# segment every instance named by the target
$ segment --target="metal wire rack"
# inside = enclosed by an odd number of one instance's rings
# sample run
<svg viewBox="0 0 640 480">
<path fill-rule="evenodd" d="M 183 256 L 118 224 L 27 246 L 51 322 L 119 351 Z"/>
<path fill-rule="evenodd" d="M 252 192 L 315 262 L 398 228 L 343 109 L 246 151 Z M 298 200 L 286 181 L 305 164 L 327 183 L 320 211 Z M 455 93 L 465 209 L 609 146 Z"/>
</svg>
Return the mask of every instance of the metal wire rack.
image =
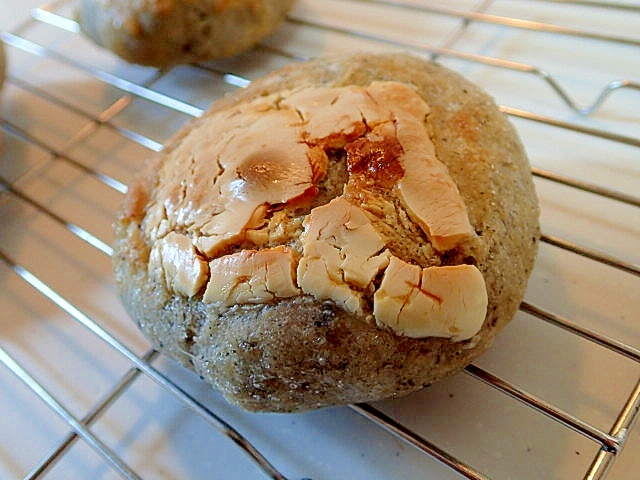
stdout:
<svg viewBox="0 0 640 480">
<path fill-rule="evenodd" d="M 0 476 L 11 478 L 349 478 L 637 478 L 640 442 L 631 431 L 640 406 L 640 36 L 640 3 L 630 2 L 493 0 L 448 2 L 412 0 L 300 0 L 284 25 L 252 52 L 234 59 L 161 71 L 127 65 L 91 44 L 79 32 L 68 0 L 41 6 L 17 29 L 2 34 L 10 62 L 0 126 L 2 142 L 0 173 L 0 383 Z M 196 378 L 154 352 L 127 319 L 113 291 L 109 263 L 112 215 L 129 181 L 148 153 L 160 150 L 165 139 L 190 117 L 201 115 L 212 100 L 285 63 L 346 49 L 409 50 L 459 71 L 491 92 L 518 128 L 530 155 L 542 207 L 543 243 L 527 296 L 516 318 L 489 352 L 461 374 L 406 399 L 293 415 L 252 415 L 230 408 Z"/>
</svg>

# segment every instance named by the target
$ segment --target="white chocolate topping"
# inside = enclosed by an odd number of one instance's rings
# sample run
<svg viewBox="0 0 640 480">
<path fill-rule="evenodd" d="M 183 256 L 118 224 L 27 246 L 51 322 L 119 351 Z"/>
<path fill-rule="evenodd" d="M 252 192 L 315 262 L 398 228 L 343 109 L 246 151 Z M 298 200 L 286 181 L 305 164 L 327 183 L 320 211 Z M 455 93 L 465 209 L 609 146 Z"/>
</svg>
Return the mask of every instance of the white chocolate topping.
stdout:
<svg viewBox="0 0 640 480">
<path fill-rule="evenodd" d="M 381 285 L 374 295 L 374 316 L 377 322 L 388 326 L 398 333 L 411 337 L 446 337 L 456 341 L 469 339 L 478 332 L 484 321 L 488 301 L 484 279 L 481 273 L 475 266 L 463 265 L 424 268 L 406 263 L 396 257 L 392 257 L 384 274 Z"/>
<path fill-rule="evenodd" d="M 330 299 L 350 313 L 365 315 L 365 302 L 373 300 L 373 314 L 378 324 L 387 326 L 399 334 L 417 337 L 440 336 L 458 340 L 468 339 L 480 329 L 486 313 L 487 297 L 483 277 L 478 268 L 466 265 L 424 268 L 407 263 L 389 253 L 385 240 L 371 222 L 366 211 L 339 195 L 327 204 L 313 208 L 304 221 L 304 232 L 300 238 L 301 252 L 285 246 L 225 254 L 229 247 L 244 241 L 269 238 L 259 230 L 277 206 L 314 197 L 329 167 L 329 153 L 344 148 L 350 181 L 392 189 L 412 221 L 418 224 L 437 251 L 446 252 L 474 236 L 463 199 L 446 166 L 438 160 L 426 123 L 431 109 L 411 87 L 398 82 L 377 82 L 365 87 L 312 88 L 268 96 L 210 115 L 186 136 L 161 167 L 158 184 L 143 226 L 152 243 L 150 271 L 161 272 L 169 289 L 191 297 L 205 287 L 203 301 L 224 306 L 246 303 L 264 303 L 305 293 L 321 300 Z M 377 287 L 376 279 L 382 273 L 382 283 Z"/>
<path fill-rule="evenodd" d="M 381 253 L 385 246 L 383 239 L 376 231 L 363 211 L 339 196 L 326 205 L 313 209 L 305 222 L 305 230 L 301 237 L 303 248 L 303 255 L 299 262 L 297 271 L 298 283 L 304 293 L 310 294 L 319 299 L 331 299 L 351 313 L 362 313 L 362 290 L 370 286 L 374 278 L 388 263 L 389 253 L 385 251 Z"/>
</svg>

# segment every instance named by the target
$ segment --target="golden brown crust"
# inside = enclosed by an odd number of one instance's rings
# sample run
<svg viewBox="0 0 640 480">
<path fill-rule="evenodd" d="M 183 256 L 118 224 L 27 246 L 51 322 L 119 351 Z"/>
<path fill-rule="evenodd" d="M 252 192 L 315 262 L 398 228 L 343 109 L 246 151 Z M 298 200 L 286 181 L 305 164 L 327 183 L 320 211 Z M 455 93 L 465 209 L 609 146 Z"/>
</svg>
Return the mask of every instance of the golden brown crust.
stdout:
<svg viewBox="0 0 640 480">
<path fill-rule="evenodd" d="M 538 237 L 538 207 L 526 155 L 514 129 L 489 96 L 454 73 L 409 55 L 361 55 L 316 60 L 303 64 L 294 64 L 253 83 L 250 87 L 214 103 L 211 110 L 175 136 L 162 154 L 152 160 L 131 190 L 131 199 L 116 222 L 115 269 L 123 300 L 130 314 L 156 346 L 196 371 L 234 403 L 251 410 L 291 411 L 405 395 L 463 368 L 488 347 L 499 330 L 512 318 L 523 296 L 536 253 Z M 396 233 L 389 232 L 389 246 L 395 255 L 422 266 L 474 263 L 484 276 L 489 298 L 486 320 L 479 334 L 467 341 L 454 342 L 441 338 L 409 339 L 350 314 L 329 301 L 319 301 L 305 294 L 260 305 L 237 305 L 222 310 L 202 302 L 199 294 L 191 299 L 170 293 L 164 284 L 148 280 L 147 271 L 150 246 L 139 225 L 144 214 L 143 199 L 154 195 L 157 167 L 172 154 L 189 130 L 206 123 L 214 112 L 276 92 L 296 88 L 321 86 L 366 85 L 378 80 L 392 80 L 412 84 L 430 107 L 429 123 L 438 158 L 446 164 L 462 195 L 477 238 L 443 254 L 435 252 L 419 229 L 397 208 L 387 213 Z M 297 218 L 294 210 L 277 218 L 280 222 Z M 328 175 L 336 182 L 345 177 Z M 299 232 L 300 225 L 290 227 Z"/>
<path fill-rule="evenodd" d="M 251 47 L 275 29 L 284 19 L 295 0 L 142 0 L 134 2 L 127 0 L 79 0 L 76 15 L 82 31 L 100 45 L 111 50 L 129 62 L 159 67 L 210 60 L 235 55 Z"/>
</svg>

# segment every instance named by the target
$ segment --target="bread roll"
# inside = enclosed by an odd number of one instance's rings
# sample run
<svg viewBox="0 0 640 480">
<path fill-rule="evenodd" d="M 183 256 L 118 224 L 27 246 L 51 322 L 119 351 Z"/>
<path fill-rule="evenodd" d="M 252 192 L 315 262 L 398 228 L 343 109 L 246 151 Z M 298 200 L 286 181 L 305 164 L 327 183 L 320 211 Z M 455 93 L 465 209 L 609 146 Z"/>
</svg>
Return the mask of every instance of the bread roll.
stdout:
<svg viewBox="0 0 640 480">
<path fill-rule="evenodd" d="M 82 31 L 99 45 L 109 49 L 128 62 L 158 67 L 197 62 L 232 56 L 248 49 L 274 30 L 284 19 L 294 0 L 78 0 L 76 15 Z"/>
<path fill-rule="evenodd" d="M 116 224 L 115 273 L 125 306 L 154 346 L 197 372 L 232 403 L 249 410 L 286 412 L 405 396 L 463 368 L 485 350 L 518 309 L 534 262 L 539 236 L 537 201 L 527 158 L 514 129 L 487 94 L 449 70 L 410 55 L 352 54 L 290 65 L 213 104 L 209 112 L 187 125 L 149 162 L 129 190 Z"/>
<path fill-rule="evenodd" d="M 6 61 L 4 49 L 4 45 L 2 41 L 0 41 L 0 89 L 1 89 L 4 83 L 6 72 Z"/>
</svg>

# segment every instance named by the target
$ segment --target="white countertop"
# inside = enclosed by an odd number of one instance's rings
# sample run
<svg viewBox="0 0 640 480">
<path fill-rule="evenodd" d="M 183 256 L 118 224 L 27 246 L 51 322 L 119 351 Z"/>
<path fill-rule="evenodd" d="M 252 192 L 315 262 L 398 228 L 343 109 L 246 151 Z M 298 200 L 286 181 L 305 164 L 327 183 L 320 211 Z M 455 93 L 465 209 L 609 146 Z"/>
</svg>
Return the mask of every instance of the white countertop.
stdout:
<svg viewBox="0 0 640 480">
<path fill-rule="evenodd" d="M 76 33 L 33 20 L 11 40 L 25 42 L 8 48 L 10 71 L 0 111 L 0 176 L 42 208 L 0 191 L 0 250 L 28 272 L 22 277 L 0 260 L 0 344 L 77 418 L 82 418 L 132 365 L 125 356 L 77 323 L 86 315 L 138 356 L 149 346 L 125 314 L 115 294 L 108 255 L 73 234 L 53 216 L 81 227 L 108 244 L 112 238 L 111 221 L 122 194 L 89 173 L 94 170 L 126 184 L 151 151 L 128 134 L 142 134 L 155 149 L 190 116 L 139 98 L 126 104 L 121 88 L 137 87 L 153 78 L 154 70 L 128 66 Z M 460 58 L 459 53 L 507 60 L 544 69 L 579 105 L 591 104 L 609 81 L 627 78 L 640 82 L 640 46 L 475 22 L 458 37 L 459 16 L 433 12 L 423 13 L 348 0 L 300 0 L 293 18 L 265 43 L 299 56 L 353 49 L 405 48 L 396 42 L 412 42 L 415 46 L 452 44 L 440 61 L 489 90 L 510 114 L 527 148 L 533 166 L 640 198 L 640 91 L 616 91 L 591 116 L 574 112 L 541 76 Z M 597 443 L 463 372 L 407 399 L 377 403 L 376 408 L 479 472 L 496 479 L 582 479 L 598 451 Z M 460 479 L 461 475 L 389 434 L 347 407 L 296 415 L 252 415 L 231 408 L 194 376 L 160 357 L 152 365 L 238 429 L 288 478 L 339 479 Z M 521 311 L 489 351 L 474 364 L 599 432 L 608 432 L 640 376 L 640 364 Z M 136 380 L 90 430 L 144 478 L 263 478 L 245 453 L 161 387 L 144 376 Z M 543 243 L 525 301 L 635 349 L 640 348 L 640 277 Z M 537 177 L 544 232 L 636 265 L 640 264 L 640 208 Z M 0 363 L 0 478 L 22 478 L 64 439 L 70 428 Z M 523 3 L 505 0 L 492 2 L 489 13 L 606 32 L 640 41 L 636 11 L 613 12 L 541 1 Z M 196 109 L 205 109 L 214 97 L 234 88 L 215 73 L 183 66 L 164 75 L 147 90 Z M 113 469 L 82 440 L 64 453 L 47 478 L 119 478 Z M 252 78 L 292 60 L 266 49 L 253 57 L 214 64 L 216 70 Z M 634 480 L 640 470 L 640 435 L 636 427 L 607 479 Z M 0 31 L 14 31 L 41 2 L 34 0 L 0 0 Z M 119 101 L 125 109 L 103 125 L 92 120 Z M 34 288 L 40 280 L 61 296 L 48 299 Z M 451 2 L 408 1 L 415 4 L 446 8 Z M 458 1 L 455 8 L 468 13 L 477 2 Z M 385 34 L 387 42 L 371 41 L 369 34 Z M 537 115 L 536 120 L 524 120 L 522 111 Z M 598 132 L 615 133 L 615 139 L 603 139 Z M 585 128 L 580 134 L 564 127 Z"/>
<path fill-rule="evenodd" d="M 28 16 L 31 9 L 43 5 L 44 2 L 36 0 L 3 0 L 0 4 L 0 31 L 12 30 L 25 20 Z"/>
</svg>

